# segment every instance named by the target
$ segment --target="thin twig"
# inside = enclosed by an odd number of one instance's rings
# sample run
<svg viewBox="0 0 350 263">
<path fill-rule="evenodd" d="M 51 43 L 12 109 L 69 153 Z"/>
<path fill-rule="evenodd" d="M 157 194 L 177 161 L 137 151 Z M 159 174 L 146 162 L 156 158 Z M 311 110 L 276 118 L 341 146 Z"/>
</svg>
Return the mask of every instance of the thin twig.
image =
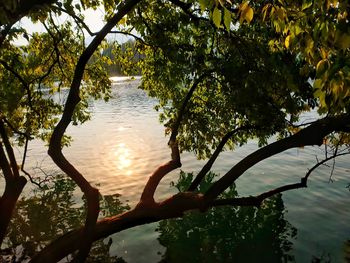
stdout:
<svg viewBox="0 0 350 263">
<path fill-rule="evenodd" d="M 138 207 L 153 205 L 155 203 L 154 198 L 154 194 L 162 178 L 170 172 L 177 168 L 181 167 L 181 161 L 180 157 L 179 148 L 176 139 L 178 132 L 179 127 L 181 122 L 183 118 L 184 112 L 188 103 L 192 96 L 194 91 L 196 88 L 206 75 L 202 75 L 202 76 L 195 80 L 186 95 L 182 103 L 175 120 L 170 137 L 168 144 L 171 149 L 171 160 L 164 164 L 158 167 L 152 174 L 146 184 L 143 191 Z"/>
<path fill-rule="evenodd" d="M 150 44 L 145 42 L 142 38 L 128 31 L 129 32 L 122 31 L 118 31 L 114 30 L 109 32 L 112 34 L 121 34 L 125 35 L 130 36 L 141 42 L 143 44 L 147 46 L 154 46 Z"/>
<path fill-rule="evenodd" d="M 214 201 L 211 205 L 214 206 L 233 205 L 231 206 L 260 206 L 262 202 L 266 199 L 271 197 L 279 193 L 295 189 L 306 187 L 306 181 L 302 178 L 300 183 L 289 184 L 270 190 L 259 195 L 255 196 L 236 198 L 218 199 Z"/>
<path fill-rule="evenodd" d="M 7 62 L 1 59 L 0 60 L 0 64 L 2 64 L 6 70 L 7 70 L 13 74 L 22 84 L 27 93 L 28 99 L 28 103 L 31 109 L 33 109 L 32 100 L 32 95 L 31 93 L 29 84 L 23 79 L 21 75 L 12 68 L 9 66 Z"/>
<path fill-rule="evenodd" d="M 211 157 L 201 170 L 193 181 L 188 189 L 188 191 L 194 191 L 198 186 L 205 176 L 210 170 L 217 158 L 229 139 L 234 135 L 239 132 L 243 130 L 253 129 L 253 126 L 247 125 L 249 126 L 244 126 L 237 128 L 234 130 L 229 132 L 224 136 Z"/>
<path fill-rule="evenodd" d="M 85 29 L 90 36 L 95 36 L 100 32 L 92 32 L 83 19 L 82 19 L 78 16 L 71 12 L 63 8 L 58 6 L 54 6 L 55 9 L 65 13 L 72 17 L 78 25 Z"/>
<path fill-rule="evenodd" d="M 311 168 L 309 170 L 306 174 L 305 176 L 306 180 L 309 176 L 315 169 L 324 164 L 328 161 L 340 156 L 346 155 L 350 154 L 350 152 L 347 152 L 343 153 L 339 153 L 335 155 L 330 156 L 326 158 L 321 161 L 320 161 Z"/>
<path fill-rule="evenodd" d="M 350 132 L 350 115 L 346 114 L 341 114 L 343 115 L 326 117 L 305 128 L 291 136 L 272 143 L 255 151 L 243 159 L 234 166 L 223 176 L 210 187 L 204 196 L 208 203 L 212 202 L 227 188 L 231 185 L 247 170 L 256 164 L 265 159 L 291 148 L 308 146 L 309 145 L 322 145 L 324 141 L 324 137 L 334 132 Z"/>
<path fill-rule="evenodd" d="M 179 127 L 181 122 L 183 118 L 184 112 L 185 114 L 185 109 L 189 101 L 198 85 L 202 82 L 204 78 L 208 76 L 211 72 L 209 71 L 207 72 L 206 72 L 197 79 L 194 82 L 188 92 L 178 112 L 177 117 L 175 121 L 173 126 L 171 127 L 172 131 L 168 144 L 171 145 L 174 141 L 175 143 L 178 132 Z"/>
</svg>

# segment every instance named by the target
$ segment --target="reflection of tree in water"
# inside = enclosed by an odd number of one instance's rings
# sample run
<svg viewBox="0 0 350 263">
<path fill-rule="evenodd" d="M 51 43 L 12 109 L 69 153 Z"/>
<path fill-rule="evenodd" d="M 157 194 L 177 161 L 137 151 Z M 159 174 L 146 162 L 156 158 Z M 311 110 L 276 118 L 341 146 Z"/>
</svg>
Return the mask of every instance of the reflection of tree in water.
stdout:
<svg viewBox="0 0 350 263">
<path fill-rule="evenodd" d="M 159 242 L 166 247 L 166 251 L 161 262 L 285 262 L 294 261 L 294 257 L 288 254 L 292 248 L 292 244 L 290 240 L 296 236 L 296 229 L 287 222 L 284 218 L 284 206 L 280 195 L 265 201 L 261 208 L 247 207 L 219 207 L 211 209 L 205 213 L 193 212 L 186 214 L 183 218 L 167 220 L 160 222 L 158 231 L 160 232 Z M 175 185 L 181 192 L 189 186 L 187 184 L 193 180 L 188 180 L 192 175 L 186 175 L 182 173 L 179 182 Z M 200 191 L 205 191 L 215 175 L 210 173 L 207 180 L 200 187 Z M 234 197 L 238 195 L 233 186 L 225 194 L 226 197 Z"/>
<path fill-rule="evenodd" d="M 344 257 L 346 262 L 350 263 L 350 239 L 346 241 L 344 247 Z"/>
<path fill-rule="evenodd" d="M 76 204 L 82 200 L 74 193 L 76 186 L 72 181 L 61 177 L 55 180 L 49 185 L 47 185 L 42 189 L 35 190 L 34 195 L 29 198 L 22 198 L 18 203 L 12 219 L 6 241 L 7 247 L 15 247 L 19 245 L 23 245 L 29 257 L 41 249 L 47 244 L 64 233 L 83 225 L 85 218 L 85 213 L 84 204 Z M 124 262 L 121 258 L 113 257 L 109 257 L 109 249 L 112 241 L 110 238 L 107 242 L 99 241 L 95 242 L 89 258 L 86 262 Z M 128 207 L 122 205 L 118 198 L 119 195 L 101 196 L 101 214 L 104 216 L 110 216 L 125 211 Z"/>
</svg>

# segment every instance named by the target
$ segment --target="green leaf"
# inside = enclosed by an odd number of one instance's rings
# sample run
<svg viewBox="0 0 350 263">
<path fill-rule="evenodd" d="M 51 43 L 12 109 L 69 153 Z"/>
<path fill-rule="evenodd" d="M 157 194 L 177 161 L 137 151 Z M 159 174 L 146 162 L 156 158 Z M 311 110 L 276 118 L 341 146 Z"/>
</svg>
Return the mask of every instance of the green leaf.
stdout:
<svg viewBox="0 0 350 263">
<path fill-rule="evenodd" d="M 317 63 L 316 70 L 316 76 L 319 77 L 320 77 L 329 69 L 330 65 L 329 61 L 327 59 L 323 59 L 321 60 Z"/>
<path fill-rule="evenodd" d="M 312 6 L 312 0 L 307 0 L 303 1 L 302 7 L 302 11 Z"/>
<path fill-rule="evenodd" d="M 325 97 L 325 92 L 320 89 L 316 89 L 316 91 L 314 93 L 314 97 L 319 99 L 320 102 L 322 106 L 326 106 Z M 315 84 L 314 85 L 315 87 Z"/>
<path fill-rule="evenodd" d="M 225 8 L 224 9 L 224 24 L 227 30 L 229 31 L 230 29 L 230 25 L 232 20 L 232 16 L 230 11 Z"/>
<path fill-rule="evenodd" d="M 323 81 L 320 79 L 316 79 L 313 85 L 313 86 L 316 90 L 314 94 L 315 98 L 316 97 L 318 96 L 315 94 L 319 94 L 319 92 L 323 90 L 321 90 L 323 86 Z"/>
<path fill-rule="evenodd" d="M 336 32 L 335 38 L 335 42 L 336 46 L 337 46 L 344 50 L 350 47 L 350 34 L 348 33 L 343 33 L 342 31 L 338 30 Z"/>
<path fill-rule="evenodd" d="M 213 22 L 217 28 L 219 28 L 221 23 L 221 13 L 220 11 L 216 6 L 213 11 L 212 16 Z"/>
<path fill-rule="evenodd" d="M 202 11 L 206 11 L 204 10 L 209 7 L 210 1 L 211 0 L 199 0 L 200 7 Z"/>
</svg>

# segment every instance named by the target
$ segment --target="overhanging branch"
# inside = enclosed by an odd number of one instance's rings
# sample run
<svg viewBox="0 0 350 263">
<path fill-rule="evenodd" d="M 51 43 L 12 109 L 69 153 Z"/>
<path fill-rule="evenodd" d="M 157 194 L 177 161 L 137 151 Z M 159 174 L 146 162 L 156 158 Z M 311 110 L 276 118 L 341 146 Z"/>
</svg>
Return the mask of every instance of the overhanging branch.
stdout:
<svg viewBox="0 0 350 263">
<path fill-rule="evenodd" d="M 182 121 L 185 109 L 195 90 L 198 85 L 203 79 L 206 75 L 206 73 L 194 81 L 192 85 L 186 95 L 182 103 L 173 126 L 172 127 L 172 132 L 168 144 L 171 149 L 171 160 L 157 168 L 150 177 L 145 186 L 139 202 L 138 207 L 153 205 L 155 204 L 154 199 L 154 194 L 159 184 L 163 177 L 169 173 L 177 168 L 181 167 L 181 163 L 179 149 L 176 139 L 181 121 Z"/>
<path fill-rule="evenodd" d="M 338 132 L 342 131 L 346 132 L 350 132 L 350 115 L 346 114 L 336 116 L 326 117 L 314 123 L 291 136 L 268 145 L 254 152 L 246 157 L 233 167 L 221 178 L 211 186 L 205 194 L 205 199 L 208 204 L 212 202 L 226 189 L 231 185 L 247 170 L 259 162 L 267 158 L 291 148 L 308 146 L 309 145 L 322 145 L 324 137 L 332 132 Z"/>
<path fill-rule="evenodd" d="M 97 34 L 81 55 L 77 63 L 67 99 L 62 116 L 59 122 L 56 126 L 51 137 L 49 146 L 48 153 L 59 168 L 72 178 L 84 193 L 87 199 L 87 215 L 82 239 L 80 243 L 80 248 L 76 260 L 81 262 L 85 260 L 90 250 L 92 241 L 92 235 L 99 212 L 99 197 L 98 190 L 90 185 L 90 184 L 84 177 L 65 157 L 62 152 L 61 145 L 61 141 L 66 129 L 70 123 L 75 109 L 80 100 L 79 96 L 81 83 L 86 65 L 91 57 L 105 37 L 111 30 L 126 14 L 130 12 L 133 7 L 142 0 L 130 0 L 123 2 L 119 5 L 115 14 Z"/>
<path fill-rule="evenodd" d="M 227 133 L 222 139 L 218 146 L 215 150 L 213 154 L 206 164 L 203 167 L 189 187 L 188 191 L 194 191 L 198 186 L 205 176 L 210 170 L 215 161 L 224 147 L 227 142 L 232 136 L 238 132 L 243 130 L 247 130 L 253 128 L 252 126 L 244 126 L 236 129 Z"/>
</svg>

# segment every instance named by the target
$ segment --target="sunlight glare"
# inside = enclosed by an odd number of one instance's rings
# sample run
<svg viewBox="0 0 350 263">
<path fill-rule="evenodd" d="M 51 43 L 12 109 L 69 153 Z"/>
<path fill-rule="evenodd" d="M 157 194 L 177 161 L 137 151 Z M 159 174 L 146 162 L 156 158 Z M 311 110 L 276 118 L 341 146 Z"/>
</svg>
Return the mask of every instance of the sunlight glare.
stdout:
<svg viewBox="0 0 350 263">
<path fill-rule="evenodd" d="M 131 160 L 131 156 L 129 148 L 123 143 L 119 143 L 115 152 L 116 160 L 116 164 L 118 169 L 120 170 L 124 170 L 123 173 L 124 171 L 126 175 L 131 175 L 131 171 L 132 170 L 128 169 L 131 165 L 132 161 Z"/>
</svg>

